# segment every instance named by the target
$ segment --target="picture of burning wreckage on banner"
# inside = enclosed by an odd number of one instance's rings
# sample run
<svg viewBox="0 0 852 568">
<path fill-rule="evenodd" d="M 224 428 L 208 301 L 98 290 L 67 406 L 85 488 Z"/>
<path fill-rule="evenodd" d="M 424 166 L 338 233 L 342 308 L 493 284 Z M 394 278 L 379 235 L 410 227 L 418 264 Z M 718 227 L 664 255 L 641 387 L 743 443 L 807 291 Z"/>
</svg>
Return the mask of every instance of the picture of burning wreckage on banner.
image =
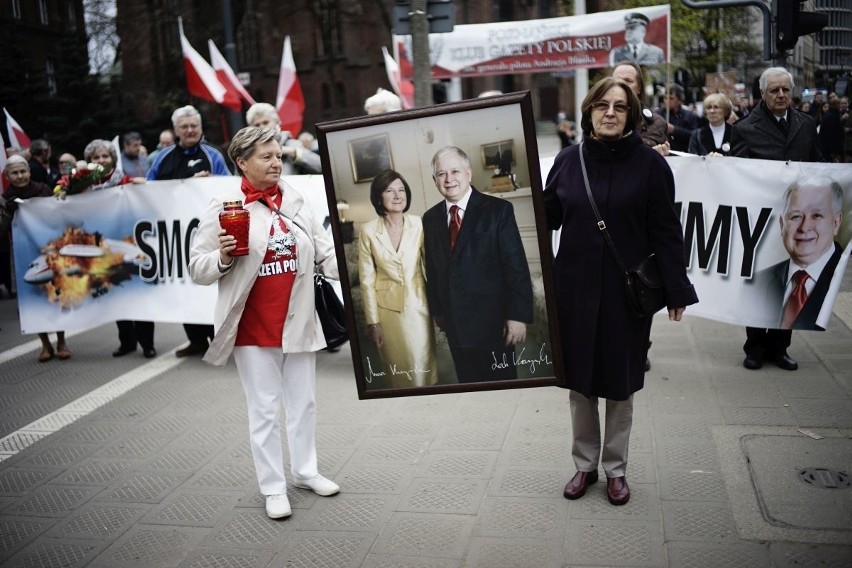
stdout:
<svg viewBox="0 0 852 568">
<path fill-rule="evenodd" d="M 64 310 L 82 304 L 89 297 L 96 298 L 105 294 L 112 288 L 138 274 L 138 267 L 150 263 L 150 259 L 133 241 L 132 236 L 118 239 L 106 237 L 98 232 L 89 233 L 81 228 L 70 226 L 65 228 L 61 236 L 40 246 L 39 255 L 30 262 L 23 276 L 24 283 L 43 288 L 50 303 L 58 303 Z"/>
</svg>

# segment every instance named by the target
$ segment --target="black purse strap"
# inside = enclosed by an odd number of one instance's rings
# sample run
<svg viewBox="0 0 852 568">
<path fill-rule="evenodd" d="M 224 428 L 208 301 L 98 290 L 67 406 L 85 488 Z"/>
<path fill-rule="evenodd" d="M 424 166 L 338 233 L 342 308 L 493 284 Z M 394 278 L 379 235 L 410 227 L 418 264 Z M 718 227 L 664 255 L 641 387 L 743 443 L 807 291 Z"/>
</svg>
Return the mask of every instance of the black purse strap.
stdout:
<svg viewBox="0 0 852 568">
<path fill-rule="evenodd" d="M 597 220 L 597 228 L 602 232 L 610 250 L 616 261 L 622 273 L 626 275 L 627 271 L 610 235 L 605 223 L 600 214 L 596 204 L 595 200 L 591 191 L 584 158 L 583 151 L 584 142 L 580 142 L 579 149 L 580 161 L 585 187 L 590 204 Z"/>
</svg>

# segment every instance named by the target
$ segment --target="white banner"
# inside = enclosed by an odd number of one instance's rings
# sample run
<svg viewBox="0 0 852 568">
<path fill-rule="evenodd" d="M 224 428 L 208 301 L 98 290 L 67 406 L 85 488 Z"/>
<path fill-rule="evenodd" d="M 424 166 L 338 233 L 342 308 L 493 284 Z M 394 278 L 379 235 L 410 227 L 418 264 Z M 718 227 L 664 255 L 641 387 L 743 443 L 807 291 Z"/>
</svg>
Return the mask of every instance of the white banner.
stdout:
<svg viewBox="0 0 852 568">
<path fill-rule="evenodd" d="M 192 233 L 212 196 L 240 182 L 237 177 L 219 177 L 132 185 L 70 197 L 63 203 L 51 198 L 32 199 L 22 204 L 14 219 L 14 246 L 22 333 L 80 329 L 120 319 L 132 319 L 184 323 L 211 323 L 216 287 L 196 286 L 188 277 L 186 266 Z M 690 276 L 701 302 L 689 308 L 688 313 L 728 323 L 764 327 L 781 327 L 786 298 L 792 292 L 786 284 L 794 270 L 789 267 L 789 259 L 803 257 L 814 273 L 802 316 L 792 325 L 796 329 L 825 329 L 852 249 L 852 169 L 846 164 L 819 164 L 689 156 L 667 158 L 676 180 L 676 203 L 684 229 Z M 321 219 L 329 214 L 322 176 L 288 176 L 287 181 L 305 196 Z M 785 191 L 793 184 L 825 186 L 835 182 L 842 193 L 841 213 L 826 209 L 825 192 L 799 191 L 803 197 L 785 201 Z M 542 160 L 542 175 L 545 179 L 553 159 Z M 784 232 L 781 221 L 790 200 L 790 206 Z"/>
<path fill-rule="evenodd" d="M 81 329 L 121 319 L 184 323 L 212 323 L 217 286 L 198 286 L 190 280 L 187 269 L 191 239 L 200 217 L 208 209 L 211 198 L 240 183 L 239 177 L 209 177 L 131 185 L 70 196 L 64 201 L 48 198 L 30 199 L 21 204 L 13 222 L 14 249 L 19 307 L 22 333 Z M 321 219 L 329 213 L 322 176 L 289 176 L 287 182 L 301 192 Z"/>
<path fill-rule="evenodd" d="M 787 327 L 782 324 L 785 304 L 792 292 L 791 277 L 797 270 L 791 259 L 806 267 L 811 279 L 807 300 L 792 329 L 823 329 L 827 326 L 852 246 L 852 167 L 846 164 L 786 162 L 736 158 L 705 158 L 687 155 L 668 159 L 676 180 L 676 204 L 680 211 L 689 263 L 688 274 L 696 288 L 700 303 L 687 309 L 689 313 L 724 322 L 771 328 Z M 830 196 L 832 183 L 842 195 L 839 211 Z M 785 193 L 794 183 L 802 187 L 786 200 Z"/>
<path fill-rule="evenodd" d="M 577 16 L 482 24 L 457 25 L 451 33 L 429 33 L 430 65 L 433 79 L 502 74 L 556 72 L 574 69 L 607 67 L 624 60 L 634 60 L 641 65 L 659 65 L 670 61 L 670 5 L 624 9 Z M 399 62 L 404 79 L 413 80 L 413 64 L 411 35 L 395 36 L 393 38 L 395 56 Z"/>
</svg>

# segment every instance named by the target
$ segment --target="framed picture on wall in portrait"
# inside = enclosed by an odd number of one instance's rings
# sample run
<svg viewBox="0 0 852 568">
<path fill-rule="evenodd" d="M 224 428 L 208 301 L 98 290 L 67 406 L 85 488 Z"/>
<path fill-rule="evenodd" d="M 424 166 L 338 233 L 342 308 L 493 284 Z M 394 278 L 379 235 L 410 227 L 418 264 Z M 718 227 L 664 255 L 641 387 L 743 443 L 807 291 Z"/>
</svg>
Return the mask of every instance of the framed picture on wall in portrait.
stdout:
<svg viewBox="0 0 852 568">
<path fill-rule="evenodd" d="M 393 169 L 393 163 L 388 134 L 379 134 L 348 142 L 348 146 L 353 178 L 356 183 L 367 182 L 373 179 L 378 172 L 387 169 Z"/>
<path fill-rule="evenodd" d="M 529 91 L 422 108 L 317 124 L 325 184 L 349 327 L 350 346 L 360 399 L 558 385 L 563 376 L 551 274 L 550 240 L 545 221 L 541 178 L 531 101 Z M 336 203 L 347 203 L 346 220 L 341 220 Z"/>
</svg>

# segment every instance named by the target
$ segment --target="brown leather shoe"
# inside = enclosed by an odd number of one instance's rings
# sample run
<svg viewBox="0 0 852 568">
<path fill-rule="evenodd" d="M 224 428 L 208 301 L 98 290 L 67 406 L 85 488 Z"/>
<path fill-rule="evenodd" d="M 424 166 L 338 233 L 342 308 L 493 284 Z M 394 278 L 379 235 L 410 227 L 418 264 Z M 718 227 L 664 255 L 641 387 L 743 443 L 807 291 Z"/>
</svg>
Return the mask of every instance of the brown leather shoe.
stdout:
<svg viewBox="0 0 852 568">
<path fill-rule="evenodd" d="M 574 500 L 580 498 L 585 494 L 588 487 L 598 481 L 598 472 L 596 471 L 589 472 L 577 471 L 570 481 L 566 485 L 563 493 L 564 497 L 570 500 Z"/>
<path fill-rule="evenodd" d="M 610 503 L 617 506 L 626 504 L 629 500 L 630 496 L 630 490 L 624 475 L 619 477 L 611 478 L 607 478 L 607 496 Z"/>
</svg>

